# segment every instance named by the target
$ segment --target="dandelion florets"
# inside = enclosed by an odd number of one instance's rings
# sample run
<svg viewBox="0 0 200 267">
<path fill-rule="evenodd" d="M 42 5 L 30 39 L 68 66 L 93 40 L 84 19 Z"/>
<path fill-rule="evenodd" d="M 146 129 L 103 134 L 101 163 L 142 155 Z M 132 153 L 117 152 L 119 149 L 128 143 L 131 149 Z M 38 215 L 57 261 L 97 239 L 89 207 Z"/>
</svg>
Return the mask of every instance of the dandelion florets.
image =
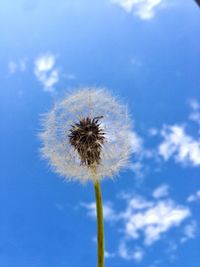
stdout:
<svg viewBox="0 0 200 267">
<path fill-rule="evenodd" d="M 105 134 L 100 126 L 99 121 L 100 117 L 102 116 L 93 118 L 86 117 L 88 118 L 83 118 L 78 122 L 80 123 L 75 123 L 70 130 L 69 139 L 70 144 L 76 149 L 80 156 L 81 162 L 81 164 L 85 165 L 89 167 L 93 165 L 97 165 L 100 164 L 100 160 L 101 148 L 104 142 L 105 137 L 104 136 Z"/>
<path fill-rule="evenodd" d="M 62 101 L 58 102 L 52 110 L 44 116 L 43 130 L 40 135 L 43 145 L 41 150 L 43 155 L 49 162 L 55 171 L 66 178 L 78 179 L 84 181 L 92 178 L 92 172 L 95 168 L 98 177 L 112 177 L 117 174 L 120 170 L 128 165 L 130 156 L 133 151 L 130 138 L 131 125 L 126 106 L 121 104 L 110 94 L 105 89 L 87 88 L 83 88 L 65 97 Z"/>
</svg>

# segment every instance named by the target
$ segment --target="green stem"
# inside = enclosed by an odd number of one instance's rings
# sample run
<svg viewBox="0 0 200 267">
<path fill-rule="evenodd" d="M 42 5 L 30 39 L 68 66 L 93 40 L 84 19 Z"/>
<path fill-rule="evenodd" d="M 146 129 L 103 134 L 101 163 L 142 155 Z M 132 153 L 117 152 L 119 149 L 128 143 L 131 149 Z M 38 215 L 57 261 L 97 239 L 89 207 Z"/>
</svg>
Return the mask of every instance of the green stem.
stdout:
<svg viewBox="0 0 200 267">
<path fill-rule="evenodd" d="M 97 221 L 97 226 L 98 244 L 98 267 L 104 267 L 104 227 L 103 214 L 102 197 L 100 183 L 97 179 L 94 183 L 96 199 L 96 203 Z"/>
</svg>

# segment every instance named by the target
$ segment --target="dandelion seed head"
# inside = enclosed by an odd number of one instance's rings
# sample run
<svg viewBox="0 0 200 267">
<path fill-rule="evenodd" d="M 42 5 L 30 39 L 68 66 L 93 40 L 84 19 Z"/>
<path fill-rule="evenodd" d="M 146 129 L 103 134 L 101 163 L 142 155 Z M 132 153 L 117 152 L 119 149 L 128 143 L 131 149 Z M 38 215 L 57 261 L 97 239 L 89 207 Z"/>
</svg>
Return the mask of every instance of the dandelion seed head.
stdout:
<svg viewBox="0 0 200 267">
<path fill-rule="evenodd" d="M 44 158 L 48 160 L 50 164 L 56 172 L 67 179 L 78 179 L 83 182 L 93 178 L 92 172 L 95 166 L 95 171 L 98 177 L 102 178 L 107 177 L 112 177 L 118 174 L 121 169 L 128 166 L 130 156 L 133 151 L 130 137 L 131 127 L 131 123 L 127 111 L 127 107 L 121 104 L 109 93 L 105 89 L 89 88 L 83 88 L 68 95 L 61 101 L 57 103 L 51 111 L 44 116 L 43 125 L 43 129 L 40 135 L 42 142 L 42 146 L 41 151 Z"/>
</svg>

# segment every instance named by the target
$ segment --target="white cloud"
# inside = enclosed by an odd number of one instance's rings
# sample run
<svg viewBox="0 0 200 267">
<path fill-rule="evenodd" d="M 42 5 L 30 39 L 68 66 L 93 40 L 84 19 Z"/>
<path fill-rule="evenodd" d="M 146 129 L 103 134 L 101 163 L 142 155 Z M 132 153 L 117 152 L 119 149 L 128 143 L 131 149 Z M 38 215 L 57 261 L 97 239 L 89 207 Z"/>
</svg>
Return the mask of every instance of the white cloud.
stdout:
<svg viewBox="0 0 200 267">
<path fill-rule="evenodd" d="M 134 153 L 134 162 L 130 162 L 129 167 L 129 169 L 133 171 L 135 174 L 137 178 L 141 178 L 144 176 L 145 168 L 145 167 L 142 162 L 142 158 L 147 157 L 148 150 L 147 152 L 143 147 L 143 140 L 136 132 L 132 131 L 130 131 L 128 136 L 126 137 L 130 139 L 133 155 Z"/>
<path fill-rule="evenodd" d="M 139 196 L 135 197 L 132 198 L 130 197 L 128 200 L 128 205 L 126 210 L 127 211 L 123 213 L 123 216 L 127 217 L 132 211 L 133 210 L 143 210 L 149 208 L 151 208 L 153 206 L 153 202 L 149 201 L 147 201 L 143 198 Z"/>
<path fill-rule="evenodd" d="M 110 0 L 114 3 L 117 4 L 123 8 L 126 12 L 131 12 L 138 17 L 143 20 L 147 20 L 153 18 L 155 14 L 156 10 L 163 2 L 163 0 Z"/>
<path fill-rule="evenodd" d="M 158 147 L 158 154 L 166 161 L 172 158 L 177 162 L 185 165 L 196 166 L 200 166 L 200 103 L 196 99 L 188 100 L 191 110 L 189 115 L 189 119 L 195 123 L 198 128 L 198 133 L 197 138 L 186 132 L 186 127 L 190 129 L 190 124 L 185 121 L 184 126 L 179 124 L 170 125 L 166 125 L 162 128 L 161 132 L 161 136 L 165 139 L 163 140 Z M 192 130 L 194 129 L 196 128 L 192 128 Z"/>
<path fill-rule="evenodd" d="M 155 128 L 153 127 L 149 129 L 149 135 L 154 136 L 156 136 L 158 134 L 158 130 Z"/>
<path fill-rule="evenodd" d="M 171 126 L 165 126 L 161 133 L 164 139 L 164 140 L 159 146 L 158 151 L 160 155 L 165 159 L 163 160 L 167 160 L 171 157 L 174 157 L 176 161 L 181 163 L 184 164 L 189 164 L 193 166 L 197 166 L 200 165 L 200 140 L 196 140 L 191 136 L 186 133 L 184 127 L 179 125 L 175 125 Z"/>
<path fill-rule="evenodd" d="M 85 208 L 87 209 L 87 215 L 91 217 L 92 218 L 96 218 L 96 203 L 94 202 L 90 202 L 92 203 L 81 203 L 80 205 Z"/>
<path fill-rule="evenodd" d="M 191 195 L 187 198 L 187 202 L 195 202 L 199 200 L 200 200 L 200 190 L 197 191 L 197 192 Z"/>
<path fill-rule="evenodd" d="M 200 126 L 200 112 L 195 110 L 196 111 L 194 111 L 189 115 L 189 119 L 199 124 Z"/>
<path fill-rule="evenodd" d="M 112 258 L 116 257 L 116 254 L 115 253 L 111 253 L 105 250 L 104 252 L 105 258 Z"/>
<path fill-rule="evenodd" d="M 153 203 L 142 200 L 142 206 L 146 206 L 147 208 L 143 210 L 137 212 L 129 203 L 126 210 L 121 216 L 124 217 L 125 227 L 125 231 L 126 235 L 130 238 L 137 239 L 141 236 L 141 232 L 144 236 L 144 245 L 150 245 L 161 238 L 163 233 L 165 233 L 172 228 L 180 225 L 186 218 L 190 216 L 190 212 L 188 208 L 178 205 L 170 199 L 165 200 L 160 200 Z M 149 207 L 147 206 L 149 202 Z M 130 200 L 133 201 L 134 199 Z"/>
<path fill-rule="evenodd" d="M 134 162 L 136 163 L 132 163 L 129 165 L 129 169 L 133 171 L 135 173 L 136 177 L 141 178 L 145 177 L 144 176 L 144 167 L 142 163 L 140 162 Z"/>
<path fill-rule="evenodd" d="M 14 61 L 10 61 L 8 64 L 9 73 L 12 74 L 13 74 L 17 71 L 18 67 L 18 66 Z"/>
<path fill-rule="evenodd" d="M 196 123 L 197 123 L 197 124 L 199 127 L 199 134 L 200 132 L 200 106 L 199 102 L 195 99 L 193 99 L 189 101 L 190 106 L 192 110 L 189 116 L 189 119 Z"/>
<path fill-rule="evenodd" d="M 114 210 L 113 211 L 112 205 L 108 202 L 103 204 L 103 208 L 104 220 L 107 221 L 114 221 L 118 219 L 117 217 L 118 217 Z M 92 218 L 96 219 L 96 203 L 94 202 L 90 202 L 92 203 L 81 203 L 81 207 L 82 206 L 87 209 L 87 212 L 88 216 L 92 217 Z"/>
<path fill-rule="evenodd" d="M 129 139 L 130 139 L 131 144 L 133 152 L 138 153 L 140 153 L 142 149 L 143 143 L 143 141 L 135 132 L 131 131 L 129 132 L 129 136 L 126 137 Z"/>
<path fill-rule="evenodd" d="M 118 252 L 113 254 L 127 260 L 132 260 L 136 262 L 141 262 L 148 247 L 162 239 L 174 228 L 181 227 L 183 235 L 180 240 L 181 244 L 185 242 L 190 238 L 195 237 L 195 222 L 189 221 L 188 220 L 191 216 L 190 210 L 187 206 L 179 205 L 169 197 L 169 187 L 166 185 L 162 185 L 154 190 L 149 200 L 141 196 L 133 196 L 123 193 L 124 197 L 120 199 L 126 202 L 125 209 L 116 211 L 110 203 L 104 203 L 104 218 L 106 222 L 115 223 L 120 227 L 121 239 L 118 246 Z M 82 203 L 81 205 L 86 208 L 90 217 L 96 218 L 96 206 L 94 202 L 90 203 Z M 136 239 L 140 247 L 134 245 Z M 184 222 L 188 224 L 185 226 Z"/>
<path fill-rule="evenodd" d="M 10 74 L 14 74 L 19 71 L 21 72 L 25 72 L 27 67 L 26 60 L 27 59 L 22 59 L 18 62 L 16 62 L 12 60 L 8 63 L 8 69 Z"/>
<path fill-rule="evenodd" d="M 58 84 L 59 78 L 59 73 L 58 69 L 55 68 L 55 56 L 52 54 L 46 54 L 39 56 L 35 61 L 35 67 L 34 71 L 35 75 L 37 78 L 42 84 L 44 88 L 44 91 L 48 91 L 50 92 L 54 91 L 54 87 L 57 82 Z"/>
<path fill-rule="evenodd" d="M 48 71 L 50 71 L 53 67 L 55 63 L 55 56 L 51 54 L 46 54 L 48 55 L 43 55 L 37 58 L 35 62 L 36 68 L 39 72 Z"/>
<path fill-rule="evenodd" d="M 141 248 L 137 247 L 134 249 L 130 249 L 127 245 L 127 244 L 126 240 L 121 240 L 119 245 L 118 254 L 120 257 L 126 260 L 134 260 L 135 262 L 139 262 L 143 259 L 144 255 L 144 251 Z"/>
<path fill-rule="evenodd" d="M 181 238 L 181 243 L 184 243 L 191 239 L 194 239 L 196 237 L 197 231 L 197 225 L 195 221 L 194 221 L 189 224 L 185 226 L 184 231 L 184 237 Z"/>
<path fill-rule="evenodd" d="M 140 262 L 143 258 L 144 257 L 144 253 L 140 248 L 136 248 L 133 253 L 133 258 L 136 262 Z"/>
<path fill-rule="evenodd" d="M 189 99 L 190 108 L 191 106 L 192 110 L 194 110 L 195 111 L 200 109 L 200 105 L 198 101 L 195 99 L 191 99 L 190 101 Z"/>
<path fill-rule="evenodd" d="M 134 155 L 134 159 L 129 165 L 129 169 L 132 170 L 137 178 L 143 178 L 147 168 L 149 167 L 142 162 L 147 159 L 153 158 L 155 153 L 153 150 L 148 150 L 144 148 L 144 142 L 142 138 L 135 132 L 134 131 L 130 131 L 129 135 L 126 137 L 130 139 L 130 140 L 132 148 L 132 151 Z"/>
<path fill-rule="evenodd" d="M 127 247 L 125 242 L 123 241 L 122 240 L 119 246 L 119 252 L 118 252 L 120 257 L 126 260 L 128 260 L 132 259 L 132 252 L 131 255 Z"/>
<path fill-rule="evenodd" d="M 169 186 L 167 185 L 162 185 L 160 186 L 153 191 L 152 196 L 155 198 L 159 198 L 168 196 L 169 192 Z"/>
</svg>

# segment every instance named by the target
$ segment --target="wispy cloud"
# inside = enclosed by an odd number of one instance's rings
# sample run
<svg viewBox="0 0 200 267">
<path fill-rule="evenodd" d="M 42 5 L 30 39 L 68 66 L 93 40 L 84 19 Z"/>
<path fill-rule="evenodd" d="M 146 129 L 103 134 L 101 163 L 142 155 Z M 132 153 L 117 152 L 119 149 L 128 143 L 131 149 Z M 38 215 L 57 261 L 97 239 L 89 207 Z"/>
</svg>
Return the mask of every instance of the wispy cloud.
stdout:
<svg viewBox="0 0 200 267">
<path fill-rule="evenodd" d="M 198 101 L 195 99 L 190 99 L 189 102 L 190 106 L 193 111 L 199 110 L 200 109 L 200 105 Z"/>
<path fill-rule="evenodd" d="M 139 247 L 137 248 L 133 251 L 133 259 L 137 262 L 139 262 L 143 259 L 144 255 L 144 251 L 140 248 Z"/>
<path fill-rule="evenodd" d="M 125 231 L 127 236 L 134 239 L 138 239 L 143 231 L 144 238 L 144 245 L 150 245 L 161 238 L 163 233 L 168 232 L 172 228 L 180 225 L 186 218 L 190 216 L 190 212 L 188 208 L 178 205 L 170 199 L 166 200 L 160 200 L 157 202 L 152 203 L 146 202 L 146 205 L 150 204 L 149 208 L 142 210 L 137 212 L 131 205 L 128 205 L 126 212 L 124 214 L 125 227 Z"/>
<path fill-rule="evenodd" d="M 141 248 L 137 247 L 134 249 L 130 249 L 130 247 L 128 247 L 126 240 L 124 240 L 122 239 L 119 244 L 118 255 L 122 258 L 126 260 L 134 260 L 135 262 L 139 262 L 143 259 L 144 255 L 144 251 Z"/>
<path fill-rule="evenodd" d="M 113 209 L 111 203 L 107 202 L 108 203 L 104 203 L 103 206 L 104 220 L 107 221 L 114 221 L 118 220 L 118 216 Z M 90 202 L 92 203 L 81 203 L 81 206 L 87 209 L 87 214 L 92 218 L 96 219 L 96 203 L 94 202 Z"/>
<path fill-rule="evenodd" d="M 106 249 L 104 253 L 105 254 L 105 258 L 108 258 L 106 259 L 111 258 L 117 257 L 116 256 L 116 254 L 114 253 L 108 252 Z"/>
<path fill-rule="evenodd" d="M 13 74 L 17 71 L 18 67 L 17 63 L 13 61 L 10 61 L 8 64 L 9 73 L 12 74 Z"/>
<path fill-rule="evenodd" d="M 164 159 L 165 162 L 172 158 L 175 162 L 179 163 L 185 166 L 200 166 L 200 135 L 199 137 L 200 131 L 200 103 L 195 99 L 189 100 L 191 110 L 188 119 L 183 124 L 177 123 L 170 125 L 164 125 L 161 130 L 157 130 L 156 134 L 162 137 L 163 139 L 158 146 L 155 155 Z M 194 129 L 198 129 L 196 136 L 191 134 L 194 132 Z M 195 124 L 195 128 L 191 128 L 191 120 Z M 192 131 L 189 130 L 192 129 Z"/>
<path fill-rule="evenodd" d="M 137 178 L 143 178 L 144 176 L 145 168 L 143 164 L 141 163 L 143 162 L 137 161 L 135 163 L 131 163 L 129 167 L 131 171 L 133 171 Z"/>
<path fill-rule="evenodd" d="M 145 160 L 151 158 L 155 156 L 153 154 L 154 152 L 150 150 L 147 150 L 144 146 L 144 141 L 141 136 L 139 136 L 136 132 L 132 131 L 128 137 L 131 141 L 133 154 L 134 154 L 134 160 L 130 162 L 129 169 L 133 171 L 136 177 L 140 179 L 144 177 L 145 174 L 148 167 L 144 163 Z"/>
<path fill-rule="evenodd" d="M 54 55 L 52 54 L 44 54 L 40 56 L 35 60 L 35 67 L 34 72 L 37 79 L 42 83 L 44 91 L 48 91 L 50 92 L 54 91 L 54 86 L 58 83 L 59 79 L 59 72 L 57 68 L 55 68 L 55 63 L 56 59 Z"/>
<path fill-rule="evenodd" d="M 178 162 L 183 164 L 195 166 L 199 166 L 200 164 L 200 140 L 196 139 L 195 139 L 191 136 L 187 134 L 183 126 L 175 124 L 176 125 L 169 126 L 165 126 L 162 131 L 161 134 L 163 136 L 164 140 L 159 146 L 158 151 L 159 153 L 166 161 L 172 157 Z"/>
<path fill-rule="evenodd" d="M 110 0 L 114 3 L 117 4 L 123 8 L 126 12 L 131 12 L 135 15 L 139 17 L 140 19 L 145 20 L 152 19 L 154 16 L 157 9 L 163 2 L 163 0 Z"/>
<path fill-rule="evenodd" d="M 191 222 L 191 223 L 185 226 L 184 231 L 184 235 L 181 239 L 181 243 L 184 243 L 191 239 L 194 239 L 196 237 L 197 233 L 197 223 L 194 221 Z"/>
<path fill-rule="evenodd" d="M 160 198 L 168 196 L 169 192 L 169 186 L 164 184 L 165 185 L 162 185 L 157 188 L 153 191 L 152 196 L 157 199 L 158 198 Z"/>
<path fill-rule="evenodd" d="M 159 133 L 157 129 L 153 127 L 149 129 L 149 135 L 151 136 L 155 136 Z"/>
<path fill-rule="evenodd" d="M 132 149 L 134 153 L 140 153 L 142 149 L 143 144 L 143 140 L 142 139 L 136 132 L 132 131 L 130 131 L 129 134 L 130 135 L 126 137 L 129 138 L 131 143 Z"/>
<path fill-rule="evenodd" d="M 195 202 L 200 200 L 200 190 L 198 190 L 198 191 L 193 194 L 192 194 L 187 198 L 187 202 L 192 203 L 190 202 Z"/>
<path fill-rule="evenodd" d="M 200 129 L 200 106 L 199 102 L 195 99 L 191 99 L 189 102 L 191 109 L 190 116 L 189 114 L 189 119 L 196 123 L 199 127 Z M 200 134 L 200 130 L 199 128 L 199 132 Z"/>
<path fill-rule="evenodd" d="M 126 260 L 133 260 L 136 262 L 140 262 L 143 258 L 146 252 L 145 250 L 150 246 L 166 237 L 166 236 L 173 228 L 181 227 L 182 230 L 181 243 L 185 242 L 190 238 L 195 237 L 194 230 L 195 230 L 194 223 L 188 218 L 192 218 L 190 209 L 187 206 L 179 204 L 169 197 L 169 187 L 166 185 L 161 185 L 153 191 L 149 199 L 141 196 L 131 196 L 125 193 L 126 197 L 121 199 L 126 202 L 124 210 L 115 210 L 110 202 L 104 205 L 104 214 L 106 222 L 115 223 L 119 226 L 120 225 L 121 238 L 118 245 L 118 252 L 115 252 L 116 256 L 120 257 Z M 93 218 L 96 218 L 96 211 L 95 202 L 80 204 L 88 210 L 88 215 Z M 131 242 L 135 242 L 135 240 L 138 240 L 138 246 L 131 245 Z M 186 226 L 184 222 L 188 222 Z"/>
<path fill-rule="evenodd" d="M 20 59 L 19 61 L 15 61 L 13 60 L 9 61 L 8 66 L 8 70 L 10 74 L 14 74 L 19 71 L 20 72 L 25 72 L 27 67 L 27 64 L 26 59 Z"/>
</svg>

